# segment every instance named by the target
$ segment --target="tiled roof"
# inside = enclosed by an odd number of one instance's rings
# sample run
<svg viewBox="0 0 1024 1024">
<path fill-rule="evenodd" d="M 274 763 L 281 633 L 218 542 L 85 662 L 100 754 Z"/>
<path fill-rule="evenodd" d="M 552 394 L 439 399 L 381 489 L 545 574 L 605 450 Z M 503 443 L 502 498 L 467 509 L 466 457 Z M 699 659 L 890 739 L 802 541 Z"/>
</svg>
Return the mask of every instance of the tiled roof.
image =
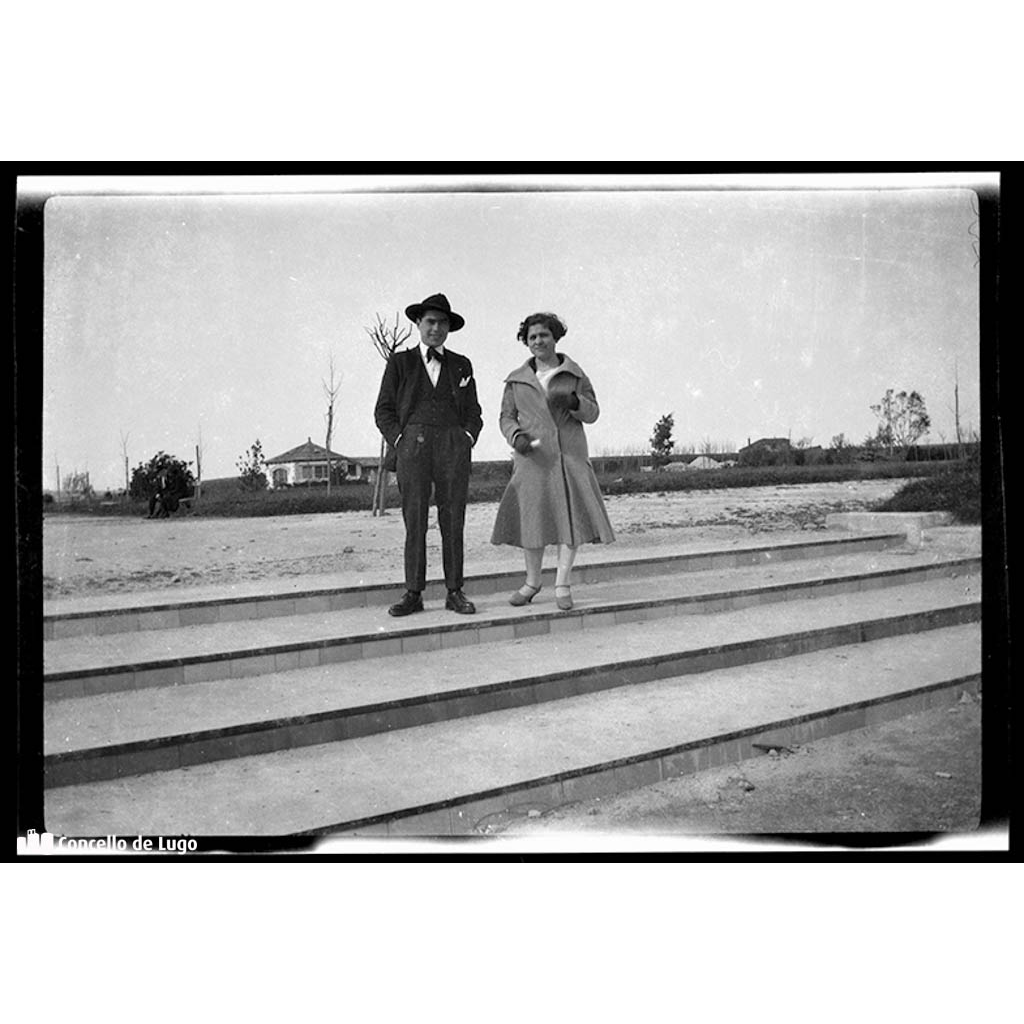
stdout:
<svg viewBox="0 0 1024 1024">
<path fill-rule="evenodd" d="M 313 461 L 325 461 L 328 457 L 350 461 L 348 457 L 332 451 L 328 453 L 328 449 L 315 443 L 310 440 L 280 455 L 265 460 L 268 465 L 272 464 Z"/>
</svg>

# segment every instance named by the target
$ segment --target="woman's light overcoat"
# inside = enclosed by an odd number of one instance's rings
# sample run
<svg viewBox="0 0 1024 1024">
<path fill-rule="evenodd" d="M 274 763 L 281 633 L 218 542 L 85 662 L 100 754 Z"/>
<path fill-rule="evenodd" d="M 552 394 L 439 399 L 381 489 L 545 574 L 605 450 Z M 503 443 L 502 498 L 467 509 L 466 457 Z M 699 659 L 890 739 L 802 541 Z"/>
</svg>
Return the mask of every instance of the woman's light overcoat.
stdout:
<svg viewBox="0 0 1024 1024">
<path fill-rule="evenodd" d="M 535 549 L 552 544 L 565 544 L 575 547 L 588 542 L 612 542 L 615 538 L 591 464 L 583 424 L 597 421 L 599 408 L 592 384 L 577 363 L 563 354 L 560 368 L 550 380 L 547 395 L 529 360 L 506 377 L 499 424 L 502 433 L 510 445 L 516 433 L 522 430 L 541 443 L 526 454 L 513 454 L 513 474 L 500 503 L 491 542 Z M 553 409 L 548 401 L 558 393 L 577 393 L 580 405 L 576 410 Z"/>
</svg>

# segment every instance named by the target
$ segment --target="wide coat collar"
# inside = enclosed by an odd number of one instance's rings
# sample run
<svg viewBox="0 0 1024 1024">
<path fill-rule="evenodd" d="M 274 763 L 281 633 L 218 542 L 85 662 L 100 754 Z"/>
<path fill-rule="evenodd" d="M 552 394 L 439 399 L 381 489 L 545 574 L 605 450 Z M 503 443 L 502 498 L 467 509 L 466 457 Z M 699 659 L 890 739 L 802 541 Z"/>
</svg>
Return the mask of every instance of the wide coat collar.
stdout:
<svg viewBox="0 0 1024 1024">
<path fill-rule="evenodd" d="M 516 382 L 529 384 L 535 386 L 540 386 L 537 376 L 530 364 L 529 358 L 522 365 L 514 370 L 506 377 L 505 381 L 511 383 Z M 559 353 L 562 357 L 562 362 L 555 375 L 565 372 L 581 378 L 585 375 L 577 363 L 564 353 Z"/>
</svg>

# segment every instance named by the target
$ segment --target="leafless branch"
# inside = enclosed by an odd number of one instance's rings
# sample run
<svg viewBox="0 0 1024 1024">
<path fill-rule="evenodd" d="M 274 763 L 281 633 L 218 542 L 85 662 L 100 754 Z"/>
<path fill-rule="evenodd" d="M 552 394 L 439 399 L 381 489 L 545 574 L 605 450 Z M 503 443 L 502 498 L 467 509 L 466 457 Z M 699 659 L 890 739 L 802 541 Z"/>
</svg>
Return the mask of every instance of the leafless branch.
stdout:
<svg viewBox="0 0 1024 1024">
<path fill-rule="evenodd" d="M 401 328 L 400 317 L 397 312 L 393 326 L 386 323 L 381 314 L 375 313 L 376 323 L 372 328 L 363 326 L 379 355 L 386 361 L 412 336 L 412 327 Z M 384 514 L 387 474 L 384 468 L 384 460 L 386 452 L 385 440 L 381 438 L 379 466 L 372 501 L 372 514 L 376 516 Z"/>
</svg>

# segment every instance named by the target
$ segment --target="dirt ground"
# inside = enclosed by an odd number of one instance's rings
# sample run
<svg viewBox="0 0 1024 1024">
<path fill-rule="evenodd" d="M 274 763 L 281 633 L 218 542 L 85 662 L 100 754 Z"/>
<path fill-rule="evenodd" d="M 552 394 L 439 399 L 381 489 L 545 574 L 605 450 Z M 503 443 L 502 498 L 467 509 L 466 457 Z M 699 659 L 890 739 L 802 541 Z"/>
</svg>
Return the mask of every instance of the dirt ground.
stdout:
<svg viewBox="0 0 1024 1024">
<path fill-rule="evenodd" d="M 980 707 L 970 701 L 832 738 L 774 757 L 767 756 L 605 799 L 561 808 L 538 817 L 512 816 L 490 822 L 491 834 L 526 838 L 576 834 L 652 835 L 933 831 L 969 832 L 978 821 L 980 785 Z M 159 520 L 47 515 L 43 525 L 44 596 L 51 599 L 129 593 L 309 576 L 329 577 L 339 584 L 359 582 L 367 572 L 400 580 L 404 529 L 398 509 L 381 518 L 359 513 L 240 519 L 206 519 L 198 514 Z M 827 513 L 864 510 L 895 493 L 904 481 L 890 480 L 610 497 L 607 508 L 618 538 L 613 548 L 585 547 L 578 561 L 713 544 L 727 547 L 764 533 L 778 537 L 822 530 Z M 467 509 L 466 566 L 468 574 L 520 567 L 520 552 L 488 542 L 497 505 L 480 503 Z M 977 528 L 950 528 L 926 532 L 925 541 L 958 553 L 976 552 L 981 542 Z M 439 533 L 433 524 L 429 538 L 428 573 L 440 574 Z"/>
<path fill-rule="evenodd" d="M 496 816 L 485 824 L 489 833 L 516 838 L 608 833 L 644 836 L 831 833 L 972 832 L 979 824 L 981 785 L 981 701 L 964 693 L 955 705 L 914 714 L 887 723 L 834 736 L 791 750 L 784 749 L 731 765 L 708 770 L 613 796 L 584 801 L 543 812 L 525 806 L 512 815 Z"/>
<path fill-rule="evenodd" d="M 401 579 L 404 529 L 399 509 L 394 509 L 378 519 L 365 512 L 236 519 L 207 519 L 199 515 L 180 515 L 164 520 L 48 514 L 43 523 L 44 598 L 55 598 L 324 575 L 357 581 L 367 572 Z M 627 555 L 642 550 L 690 546 L 707 542 L 734 543 L 762 533 L 791 533 L 823 528 L 827 513 L 863 510 L 894 494 L 904 480 L 885 480 L 618 496 L 606 500 L 617 538 L 614 547 L 604 552 L 591 545 L 581 550 L 580 559 Z M 497 507 L 494 502 L 468 506 L 465 536 L 467 574 L 519 567 L 522 558 L 516 549 L 489 544 Z M 428 536 L 428 573 L 440 575 L 440 536 L 434 523 Z"/>
</svg>

